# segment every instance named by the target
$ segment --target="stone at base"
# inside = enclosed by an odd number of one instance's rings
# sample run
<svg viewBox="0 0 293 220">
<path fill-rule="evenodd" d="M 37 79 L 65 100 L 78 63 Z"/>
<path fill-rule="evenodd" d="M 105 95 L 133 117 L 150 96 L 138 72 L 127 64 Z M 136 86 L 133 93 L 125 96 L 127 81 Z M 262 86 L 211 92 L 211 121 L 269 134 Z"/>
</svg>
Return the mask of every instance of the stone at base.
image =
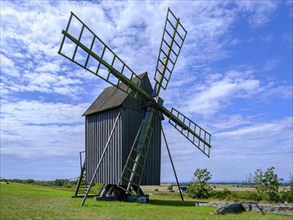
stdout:
<svg viewBox="0 0 293 220">
<path fill-rule="evenodd" d="M 283 205 L 279 206 L 268 204 L 261 204 L 249 202 L 242 202 L 241 204 L 243 208 L 247 211 L 252 211 L 266 213 L 278 214 L 293 215 L 293 206 L 285 206 Z"/>
<path fill-rule="evenodd" d="M 279 214 L 289 215 L 293 215 L 293 206 L 291 205 L 280 205 L 264 204 L 260 204 L 253 202 L 230 203 L 226 202 L 207 202 L 203 203 L 199 202 L 195 202 L 195 206 L 216 206 L 217 208 L 216 213 L 221 214 L 229 213 L 233 212 L 250 211 L 266 213 Z"/>
<path fill-rule="evenodd" d="M 146 203 L 148 203 L 149 199 L 149 195 L 134 196 L 130 195 L 128 196 L 127 197 L 127 201 L 130 202 Z"/>
<path fill-rule="evenodd" d="M 94 200 L 97 201 L 117 201 L 118 200 L 116 196 L 108 196 L 100 197 L 102 196 L 98 196 L 94 197 Z"/>
<path fill-rule="evenodd" d="M 227 205 L 223 207 L 219 207 L 216 211 L 217 214 L 235 213 L 238 213 L 246 210 L 241 206 L 243 205 L 239 204 L 236 203 L 234 204 Z"/>
</svg>

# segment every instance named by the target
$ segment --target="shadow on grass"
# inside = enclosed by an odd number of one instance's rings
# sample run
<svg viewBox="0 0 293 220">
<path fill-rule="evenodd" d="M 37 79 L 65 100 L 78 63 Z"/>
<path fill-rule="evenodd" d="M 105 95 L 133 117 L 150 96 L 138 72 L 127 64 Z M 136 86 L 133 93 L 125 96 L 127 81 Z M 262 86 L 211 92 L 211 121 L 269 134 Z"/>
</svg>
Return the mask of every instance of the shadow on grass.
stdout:
<svg viewBox="0 0 293 220">
<path fill-rule="evenodd" d="M 195 206 L 195 202 L 197 201 L 181 201 L 173 200 L 157 199 L 150 199 L 148 203 L 148 204 L 162 206 L 179 206 L 184 207 L 191 206 Z"/>
</svg>

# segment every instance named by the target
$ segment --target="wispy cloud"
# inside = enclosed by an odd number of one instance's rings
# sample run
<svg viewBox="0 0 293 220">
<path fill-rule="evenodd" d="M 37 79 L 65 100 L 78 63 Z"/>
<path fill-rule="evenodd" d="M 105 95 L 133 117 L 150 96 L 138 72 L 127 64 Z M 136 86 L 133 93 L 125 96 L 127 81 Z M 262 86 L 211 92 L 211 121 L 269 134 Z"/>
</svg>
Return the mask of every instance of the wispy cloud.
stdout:
<svg viewBox="0 0 293 220">
<path fill-rule="evenodd" d="M 214 180 L 223 180 L 222 172 L 229 172 L 230 174 L 226 180 L 243 180 L 246 174 L 252 173 L 257 169 L 265 169 L 271 166 L 275 166 L 278 172 L 279 170 L 286 179 L 292 163 L 292 117 L 286 117 L 279 120 L 268 122 L 260 121 L 254 118 L 244 118 L 238 115 L 227 116 L 213 121 L 212 129 L 212 141 L 213 145 L 211 149 L 211 159 L 202 156 L 200 152 L 193 146 L 182 136 L 171 127 L 165 125 L 165 132 L 167 136 L 168 142 L 180 180 L 187 180 L 191 178 L 192 172 L 197 167 L 205 167 L 212 171 Z M 170 163 L 164 143 L 162 149 L 164 157 L 162 166 L 166 170 L 162 175 L 166 175 L 166 172 L 172 173 Z M 189 173 L 184 171 L 189 167 L 192 167 Z M 285 172 L 281 170 L 288 170 Z"/>
<path fill-rule="evenodd" d="M 192 96 L 191 96 L 189 101 L 184 104 L 187 105 L 187 111 L 190 112 L 205 114 L 213 114 L 219 111 L 220 109 L 225 107 L 233 98 L 246 97 L 254 95 L 256 91 L 260 88 L 260 82 L 250 77 L 249 71 L 244 73 L 240 72 L 229 72 L 225 74 L 221 77 L 212 81 L 207 81 L 205 86 L 202 86 L 198 92 Z"/>
<path fill-rule="evenodd" d="M 185 114 L 200 114 L 206 116 L 213 115 L 220 112 L 230 105 L 235 99 L 240 99 L 263 102 L 265 102 L 270 98 L 276 97 L 288 99 L 292 97 L 292 85 L 283 84 L 276 85 L 276 82 L 269 79 L 265 80 L 258 79 L 256 76 L 256 70 L 249 69 L 243 71 L 235 70 L 231 70 L 225 73 L 220 73 L 210 74 L 203 80 L 199 81 L 195 78 L 190 78 L 177 81 L 179 82 L 174 83 L 169 94 L 173 94 L 167 99 L 167 103 L 171 102 L 172 98 L 176 97 L 179 100 L 176 104 L 177 108 L 184 109 Z M 188 84 L 191 86 L 182 88 L 182 84 Z M 187 97 L 181 99 L 179 97 Z"/>
<path fill-rule="evenodd" d="M 267 60 L 264 64 L 263 71 L 270 71 L 276 69 L 280 63 L 280 59 L 278 58 L 274 59 L 271 59 Z"/>
<path fill-rule="evenodd" d="M 236 3 L 238 5 L 240 10 L 247 11 L 248 13 L 247 19 L 249 23 L 252 27 L 258 27 L 262 26 L 267 23 L 270 19 L 270 14 L 276 10 L 277 6 L 277 2 L 271 1 L 266 1 L 262 2 L 258 1 L 235 1 L 235 5 Z"/>
<path fill-rule="evenodd" d="M 78 106 L 70 104 L 56 103 L 44 103 L 36 101 L 21 101 L 14 103 L 2 103 L 1 112 L 1 154 L 17 155 L 19 157 L 36 157 L 41 154 L 44 155 L 65 155 L 83 147 L 83 120 L 81 116 L 88 105 L 89 104 L 79 104 Z"/>
</svg>

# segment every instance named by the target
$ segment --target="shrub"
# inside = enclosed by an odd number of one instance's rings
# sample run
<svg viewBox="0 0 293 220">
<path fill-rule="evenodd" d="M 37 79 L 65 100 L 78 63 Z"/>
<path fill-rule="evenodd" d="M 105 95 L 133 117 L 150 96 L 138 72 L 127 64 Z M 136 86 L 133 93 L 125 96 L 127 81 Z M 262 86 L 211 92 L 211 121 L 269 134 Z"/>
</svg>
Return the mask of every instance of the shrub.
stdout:
<svg viewBox="0 0 293 220">
<path fill-rule="evenodd" d="M 4 182 L 9 183 L 9 180 L 4 178 L 0 178 L 0 182 Z"/>
<path fill-rule="evenodd" d="M 261 199 L 262 198 L 258 196 L 257 192 L 247 191 L 243 191 L 245 192 L 238 192 L 240 198 L 247 200 L 254 201 L 260 201 Z"/>
<path fill-rule="evenodd" d="M 53 183 L 54 186 L 65 186 L 66 184 L 70 184 L 70 181 L 67 179 L 56 179 Z"/>
<path fill-rule="evenodd" d="M 239 197 L 237 193 L 235 192 L 231 192 L 230 194 L 226 195 L 225 199 L 234 201 L 238 201 Z"/>
<path fill-rule="evenodd" d="M 72 184 L 68 183 L 66 183 L 65 186 L 67 188 L 72 188 L 74 186 Z"/>
<path fill-rule="evenodd" d="M 173 189 L 173 184 L 170 184 L 168 187 L 168 191 L 170 192 L 174 192 Z"/>
<path fill-rule="evenodd" d="M 207 183 L 211 178 L 212 176 L 208 170 L 206 169 L 199 169 L 198 167 L 194 173 L 194 177 L 193 181 L 188 184 L 186 194 L 192 198 L 208 198 L 209 196 L 209 191 L 213 190 L 212 189 Z"/>
<path fill-rule="evenodd" d="M 209 196 L 217 199 L 226 199 L 229 195 L 231 200 L 231 194 L 232 194 L 230 190 L 225 188 L 223 191 L 211 191 L 209 192 Z"/>
<path fill-rule="evenodd" d="M 293 203 L 293 191 L 286 191 L 288 192 L 280 193 L 282 195 L 281 199 L 282 197 L 282 202 L 285 202 L 286 201 L 290 203 Z"/>
<path fill-rule="evenodd" d="M 9 180 L 10 182 L 23 183 L 23 180 L 19 179 L 11 179 Z"/>
<path fill-rule="evenodd" d="M 277 173 L 276 175 L 274 172 L 275 167 L 270 167 L 272 168 L 269 168 L 264 172 L 263 173 L 261 169 L 256 170 L 254 178 L 255 184 L 255 185 L 257 192 L 262 199 L 262 200 L 266 200 L 275 201 L 278 199 L 278 195 L 277 195 L 279 188 L 279 181 L 284 180 L 282 179 L 278 179 Z"/>
<path fill-rule="evenodd" d="M 216 198 L 218 199 L 222 197 L 222 192 L 221 191 L 217 191 L 211 190 L 213 191 L 209 191 L 209 197 Z"/>
<path fill-rule="evenodd" d="M 32 179 L 26 179 L 22 181 L 22 183 L 29 184 L 35 183 L 36 182 Z"/>
</svg>

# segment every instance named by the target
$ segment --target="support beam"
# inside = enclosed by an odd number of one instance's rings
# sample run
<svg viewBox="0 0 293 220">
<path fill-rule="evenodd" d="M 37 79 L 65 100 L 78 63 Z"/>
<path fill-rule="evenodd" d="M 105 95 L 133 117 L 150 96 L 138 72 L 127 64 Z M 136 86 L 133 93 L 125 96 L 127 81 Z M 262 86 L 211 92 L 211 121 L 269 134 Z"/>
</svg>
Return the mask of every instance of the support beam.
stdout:
<svg viewBox="0 0 293 220">
<path fill-rule="evenodd" d="M 180 187 L 176 172 L 173 162 L 169 148 L 167 142 L 163 128 L 162 126 L 161 129 L 165 143 L 168 153 L 169 157 L 172 167 L 176 180 L 176 181 L 178 188 L 182 201 L 184 201 L 182 193 Z"/>
</svg>

